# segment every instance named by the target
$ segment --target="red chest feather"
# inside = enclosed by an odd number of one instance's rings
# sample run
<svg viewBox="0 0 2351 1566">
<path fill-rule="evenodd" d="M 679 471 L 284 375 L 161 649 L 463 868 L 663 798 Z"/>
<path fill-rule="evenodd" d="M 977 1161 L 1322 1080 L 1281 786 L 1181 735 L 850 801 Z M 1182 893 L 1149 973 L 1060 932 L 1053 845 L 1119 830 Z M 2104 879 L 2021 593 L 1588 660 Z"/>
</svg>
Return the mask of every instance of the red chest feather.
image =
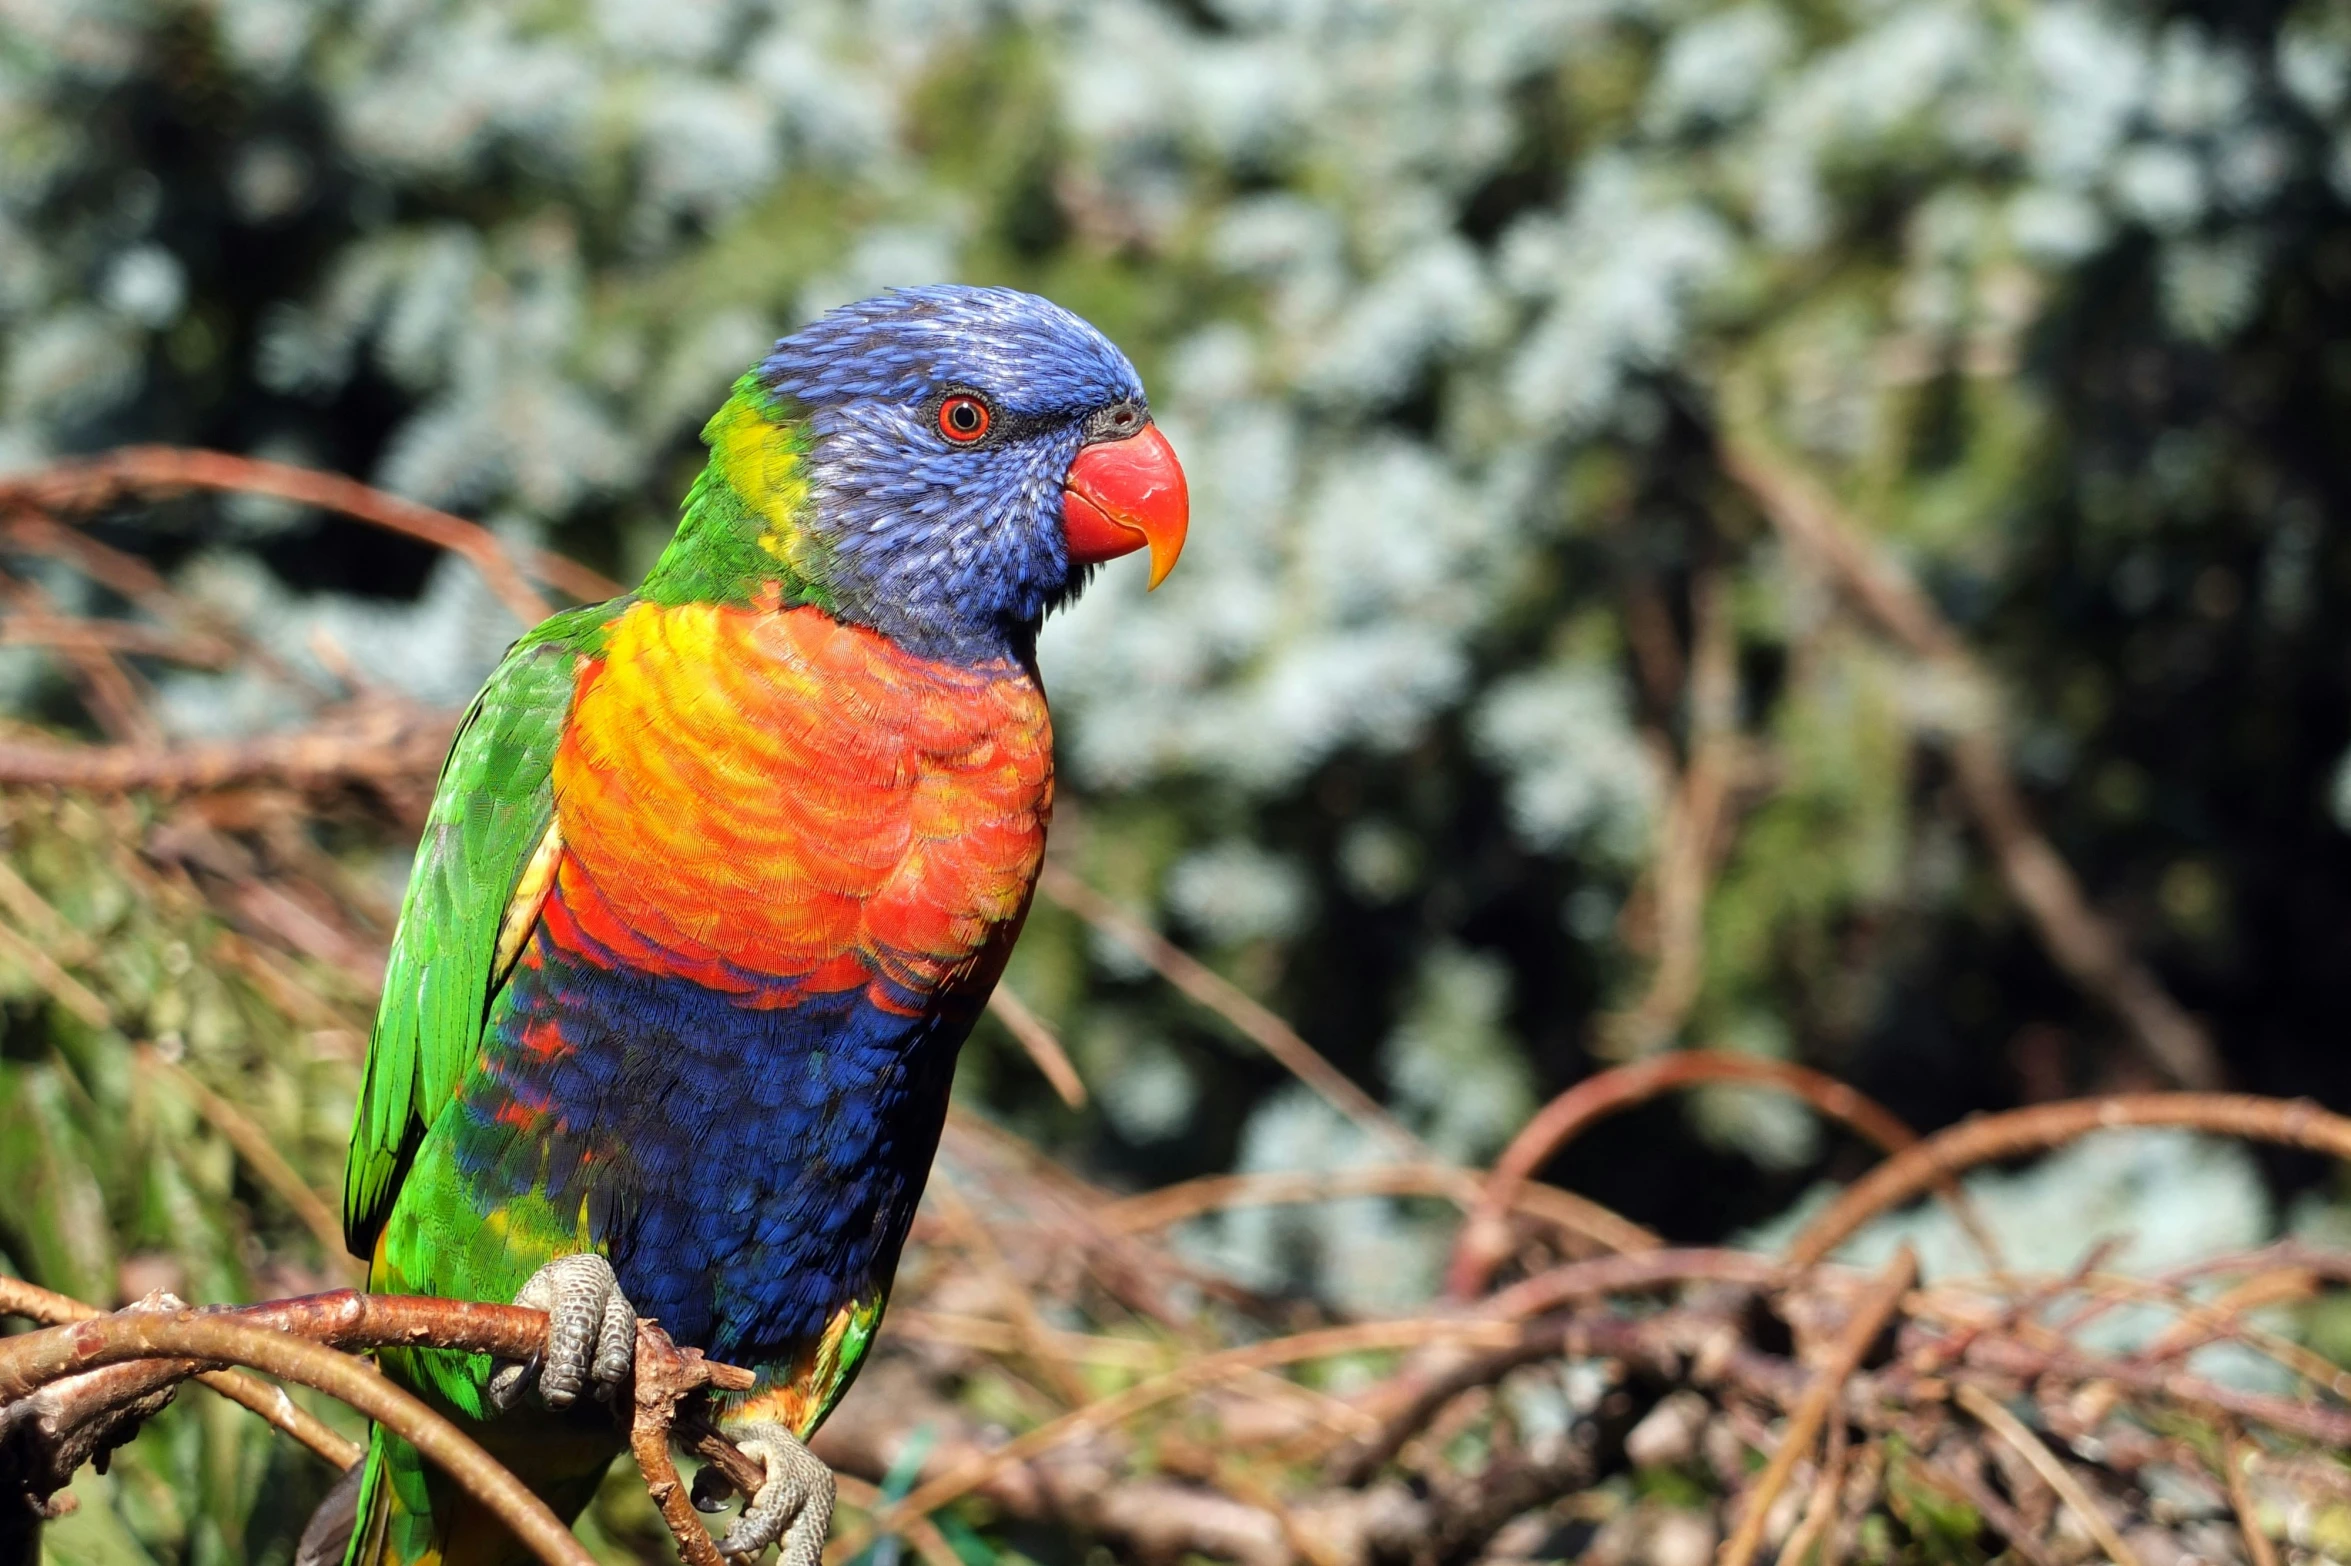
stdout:
<svg viewBox="0 0 2351 1566">
<path fill-rule="evenodd" d="M 1050 726 L 1042 694 L 1026 670 L 1010 663 L 972 668 L 929 662 L 811 608 L 780 612 L 639 603 L 613 624 L 603 657 L 582 667 L 569 728 L 555 761 L 556 818 L 564 849 L 555 884 L 565 912 L 626 961 L 784 1005 L 803 993 L 871 986 L 875 1003 L 906 1010 L 1001 945 L 1024 911 L 1038 866 L 1052 794 Z"/>
</svg>

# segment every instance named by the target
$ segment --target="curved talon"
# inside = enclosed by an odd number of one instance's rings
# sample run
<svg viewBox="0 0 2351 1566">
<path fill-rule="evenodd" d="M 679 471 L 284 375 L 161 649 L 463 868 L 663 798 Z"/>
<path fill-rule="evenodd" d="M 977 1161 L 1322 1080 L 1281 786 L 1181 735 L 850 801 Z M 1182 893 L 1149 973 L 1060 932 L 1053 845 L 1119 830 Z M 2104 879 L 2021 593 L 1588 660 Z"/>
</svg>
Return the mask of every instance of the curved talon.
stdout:
<svg viewBox="0 0 2351 1566">
<path fill-rule="evenodd" d="M 546 1406 L 559 1409 L 573 1404 L 583 1387 L 592 1386 L 597 1400 L 609 1402 L 633 1374 L 637 1318 L 608 1261 L 600 1255 L 585 1253 L 554 1258 L 535 1272 L 516 1295 L 513 1304 L 545 1311 L 549 1317 L 547 1350 L 527 1363 L 503 1365 L 492 1377 L 487 1388 L 490 1404 L 501 1413 L 513 1407 L 525 1386 L 535 1380 Z"/>
<path fill-rule="evenodd" d="M 690 1493 L 691 1504 L 699 1511 L 707 1515 L 723 1512 L 735 1494 L 735 1488 L 715 1466 L 705 1466 L 697 1472 L 692 1482 Z"/>
<path fill-rule="evenodd" d="M 752 1558 L 780 1539 L 782 1544 L 781 1566 L 819 1566 L 835 1503 L 835 1482 L 831 1470 L 781 1423 L 761 1422 L 730 1428 L 727 1433 L 742 1451 L 765 1462 L 766 1477 L 740 1517 L 717 1546 L 723 1555 Z"/>
</svg>

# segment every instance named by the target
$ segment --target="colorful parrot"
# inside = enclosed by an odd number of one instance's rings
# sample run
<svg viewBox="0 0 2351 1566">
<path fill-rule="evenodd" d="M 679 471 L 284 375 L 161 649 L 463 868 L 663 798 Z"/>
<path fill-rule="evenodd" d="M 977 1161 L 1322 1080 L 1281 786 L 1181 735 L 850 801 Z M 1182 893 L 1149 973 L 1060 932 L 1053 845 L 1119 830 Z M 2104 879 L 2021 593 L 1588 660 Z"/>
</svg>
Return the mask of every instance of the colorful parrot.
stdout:
<svg viewBox="0 0 2351 1566">
<path fill-rule="evenodd" d="M 550 1343 L 536 1370 L 440 1351 L 386 1351 L 384 1370 L 450 1412 L 567 1518 L 583 1508 L 624 1439 L 608 1397 L 629 1375 L 636 1315 L 761 1379 L 726 1408 L 721 1427 L 768 1472 L 720 1547 L 748 1556 L 782 1540 L 788 1566 L 815 1566 L 830 1518 L 833 1478 L 802 1444 L 850 1385 L 872 1341 L 943 1123 L 953 1065 L 1021 927 L 1040 862 L 1053 788 L 1050 723 L 1032 652 L 1042 616 L 1078 593 L 1099 562 L 1148 547 L 1155 587 L 1180 552 L 1189 516 L 1185 479 L 1129 361 L 1091 325 L 1041 298 L 1004 289 L 934 286 L 897 291 L 823 315 L 741 378 L 702 434 L 710 454 L 668 548 L 635 593 L 554 616 L 517 641 L 464 718 L 446 761 L 402 909 L 362 1084 L 346 1175 L 345 1230 L 376 1291 L 525 1303 L 550 1311 Z M 399 1439 L 376 1429 L 356 1487 L 348 1563 L 525 1561 L 517 1541 Z"/>
</svg>

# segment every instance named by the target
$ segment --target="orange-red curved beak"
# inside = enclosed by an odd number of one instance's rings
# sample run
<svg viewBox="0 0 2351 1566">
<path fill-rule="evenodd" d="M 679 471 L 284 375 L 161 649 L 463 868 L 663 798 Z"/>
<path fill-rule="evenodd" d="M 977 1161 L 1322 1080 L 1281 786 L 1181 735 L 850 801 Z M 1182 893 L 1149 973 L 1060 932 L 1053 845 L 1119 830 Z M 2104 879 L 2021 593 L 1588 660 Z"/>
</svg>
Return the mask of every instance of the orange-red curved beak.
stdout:
<svg viewBox="0 0 2351 1566">
<path fill-rule="evenodd" d="M 1148 546 L 1152 559 L 1148 586 L 1155 589 L 1174 566 L 1186 539 L 1189 506 L 1186 479 L 1170 444 L 1154 425 L 1146 425 L 1134 436 L 1082 446 L 1064 478 L 1065 539 L 1072 564 L 1090 564 L 1112 559 Z"/>
</svg>

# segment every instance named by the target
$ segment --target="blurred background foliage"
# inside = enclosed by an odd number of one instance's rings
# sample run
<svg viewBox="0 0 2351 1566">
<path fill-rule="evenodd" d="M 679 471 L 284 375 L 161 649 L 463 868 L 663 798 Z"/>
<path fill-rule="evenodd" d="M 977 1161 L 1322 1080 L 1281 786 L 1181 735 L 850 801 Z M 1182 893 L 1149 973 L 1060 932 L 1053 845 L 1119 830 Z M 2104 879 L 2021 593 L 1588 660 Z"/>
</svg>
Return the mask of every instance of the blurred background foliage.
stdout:
<svg viewBox="0 0 2351 1566">
<path fill-rule="evenodd" d="M 886 285 L 952 277 L 1036 289 L 1092 318 L 1135 357 L 1194 484 L 1192 547 L 1160 593 L 1115 569 L 1042 639 L 1066 785 L 1056 852 L 1285 1017 L 1449 1159 L 1489 1159 L 1538 1102 L 1611 1057 L 1697 1043 L 1821 1065 L 1928 1128 L 1984 1108 L 2161 1078 L 2124 1027 L 2064 975 L 1987 855 L 1953 778 L 1952 735 L 1991 724 L 2034 816 L 2114 930 L 2205 1029 L 2231 1084 L 2351 1103 L 2351 769 L 2351 532 L 2351 5 L 2046 0 L 876 0 L 11 0 L 0 8 L 0 465 L 165 440 L 345 471 L 633 579 L 667 537 L 708 410 L 777 334 Z M 0 1075 L 0 1260 L 102 1304 L 158 1284 L 223 1300 L 337 1279 L 339 1266 L 191 1095 L 231 1100 L 304 1185 L 332 1191 L 382 921 L 407 864 L 397 813 L 356 803 L 306 826 L 24 795 L 10 804 Z M 963 1100 L 1112 1184 L 1377 1161 L 1381 1148 L 1065 912 L 1039 909 L 1010 982 L 1067 1040 L 1093 1101 L 1066 1110 L 992 1021 L 965 1057 Z M 96 529 L 294 667 L 456 706 L 520 627 L 468 567 L 411 542 L 288 505 L 156 505 Z M 1723 1089 L 1600 1127 L 1549 1175 L 1681 1240 L 1762 1224 L 1863 1155 L 1775 1101 Z M 176 1409 L 75 1543 L 109 1559 L 260 1560 L 285 1540 L 240 1534 L 282 1453 L 203 1403 Z M 1369 1200 L 1197 1223 L 1193 1249 L 1252 1283 L 1368 1310 L 1428 1293 L 1451 1228 L 1406 1203 Z M 1735 441 L 1817 484 L 1919 583 L 1987 670 L 1991 705 L 1880 633 L 1777 530 L 1724 455 Z M 168 739 L 251 735 L 304 716 L 266 680 L 142 663 Z M 1676 927 L 1659 869 L 1685 783 L 1711 741 L 1727 769 L 1693 917 Z M 2213 1185 L 2174 1179 L 2151 1221 L 2325 1194 L 2316 1164 L 2232 1159 Z M 347 950 L 242 897 L 221 855 L 261 855 L 359 922 Z M 37 647 L 5 646 L 0 701 L 20 724 L 88 729 L 68 667 Z M 12 557 L 13 581 L 74 613 L 113 607 L 86 575 Z M 1660 967 L 1695 963 L 1662 1008 Z M 92 1003 L 61 1002 L 50 959 Z"/>
</svg>

